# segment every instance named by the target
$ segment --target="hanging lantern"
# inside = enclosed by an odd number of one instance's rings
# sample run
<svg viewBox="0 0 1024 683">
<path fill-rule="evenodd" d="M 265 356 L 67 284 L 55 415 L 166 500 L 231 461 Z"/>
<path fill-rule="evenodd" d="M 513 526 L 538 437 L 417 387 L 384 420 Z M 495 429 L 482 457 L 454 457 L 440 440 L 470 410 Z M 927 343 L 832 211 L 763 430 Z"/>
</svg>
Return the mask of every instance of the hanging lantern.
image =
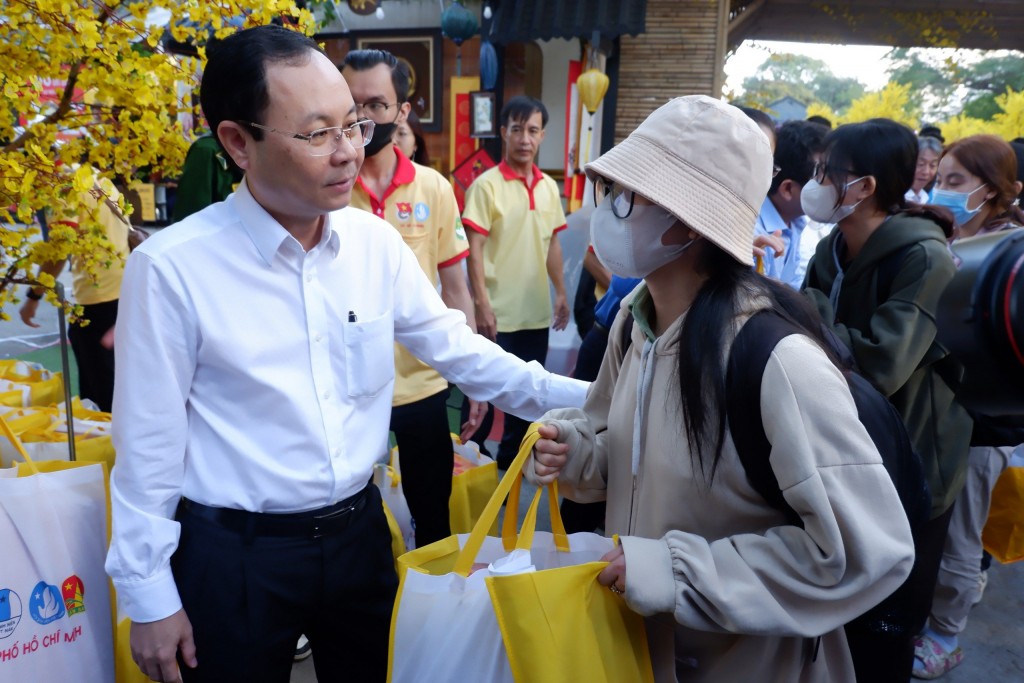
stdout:
<svg viewBox="0 0 1024 683">
<path fill-rule="evenodd" d="M 376 13 L 380 8 L 380 0 L 348 0 L 348 5 L 351 11 L 358 15 L 367 16 Z"/>
<path fill-rule="evenodd" d="M 457 65 L 456 74 L 461 77 L 461 44 L 475 35 L 479 29 L 479 23 L 475 14 L 464 6 L 460 0 L 455 0 L 441 14 L 441 27 L 443 35 L 453 41 L 457 47 Z"/>
<path fill-rule="evenodd" d="M 480 70 L 481 86 L 482 90 L 493 90 L 496 84 L 498 71 L 497 55 L 494 46 L 489 41 L 485 40 L 481 42 L 480 57 Z"/>
<path fill-rule="evenodd" d="M 576 82 L 580 97 L 588 112 L 593 115 L 598 108 L 609 87 L 610 81 L 607 75 L 595 68 L 591 68 L 579 76 Z"/>
</svg>

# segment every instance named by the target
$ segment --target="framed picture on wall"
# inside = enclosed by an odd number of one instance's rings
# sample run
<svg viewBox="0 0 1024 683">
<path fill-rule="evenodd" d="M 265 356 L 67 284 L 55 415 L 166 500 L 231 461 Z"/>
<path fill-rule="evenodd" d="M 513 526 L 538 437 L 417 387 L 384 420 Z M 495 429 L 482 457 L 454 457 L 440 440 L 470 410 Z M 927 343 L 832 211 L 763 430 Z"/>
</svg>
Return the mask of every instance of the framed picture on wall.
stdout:
<svg viewBox="0 0 1024 683">
<path fill-rule="evenodd" d="M 442 94 L 441 33 L 417 30 L 397 30 L 385 32 L 360 33 L 354 38 L 354 49 L 379 49 L 388 51 L 409 68 L 410 76 L 409 100 L 425 131 L 436 132 L 442 130 Z"/>
<path fill-rule="evenodd" d="M 473 138 L 492 138 L 497 136 L 497 115 L 495 105 L 495 93 L 486 91 L 470 92 L 470 133 Z"/>
</svg>

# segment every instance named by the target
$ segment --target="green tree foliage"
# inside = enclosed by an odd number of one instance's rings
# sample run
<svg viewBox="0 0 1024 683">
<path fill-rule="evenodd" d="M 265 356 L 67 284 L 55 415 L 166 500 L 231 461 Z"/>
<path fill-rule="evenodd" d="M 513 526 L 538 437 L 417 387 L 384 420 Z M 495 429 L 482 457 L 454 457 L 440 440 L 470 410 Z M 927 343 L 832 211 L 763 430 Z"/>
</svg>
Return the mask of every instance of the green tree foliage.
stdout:
<svg viewBox="0 0 1024 683">
<path fill-rule="evenodd" d="M 910 86 L 910 103 L 925 111 L 928 119 L 937 119 L 960 113 L 974 119 L 991 120 L 1002 111 L 995 99 L 1010 89 L 1017 91 L 1024 90 L 1024 61 L 1019 53 L 998 54 L 972 60 L 969 54 L 959 51 L 936 55 L 932 52 L 921 49 L 896 48 L 889 55 L 892 65 L 889 71 L 892 82 Z"/>
<path fill-rule="evenodd" d="M 824 61 L 807 56 L 784 53 L 777 53 L 769 56 L 759 68 L 757 75 L 745 78 L 742 84 L 744 91 L 742 103 L 765 106 L 776 100 L 788 95 L 807 104 L 819 102 L 834 110 L 844 110 L 851 102 L 864 94 L 864 85 L 855 79 L 835 76 Z"/>
</svg>

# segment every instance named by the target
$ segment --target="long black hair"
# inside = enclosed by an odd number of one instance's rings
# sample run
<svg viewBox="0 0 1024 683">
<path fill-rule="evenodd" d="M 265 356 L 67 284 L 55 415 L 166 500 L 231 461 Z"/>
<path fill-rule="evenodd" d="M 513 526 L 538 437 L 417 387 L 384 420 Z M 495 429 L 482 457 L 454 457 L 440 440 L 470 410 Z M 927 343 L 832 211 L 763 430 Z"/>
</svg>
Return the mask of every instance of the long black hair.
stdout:
<svg viewBox="0 0 1024 683">
<path fill-rule="evenodd" d="M 727 425 L 727 394 L 726 371 L 727 356 L 723 356 L 722 349 L 732 341 L 733 326 L 743 299 L 765 297 L 772 309 L 804 330 L 808 337 L 815 341 L 837 366 L 843 367 L 843 362 L 833 351 L 825 323 L 809 300 L 791 288 L 754 272 L 749 265 L 742 264 L 716 246 L 703 240 L 703 266 L 708 277 L 689 309 L 680 331 L 677 361 L 682 412 L 694 467 L 702 472 L 710 486 L 721 456 Z"/>
</svg>

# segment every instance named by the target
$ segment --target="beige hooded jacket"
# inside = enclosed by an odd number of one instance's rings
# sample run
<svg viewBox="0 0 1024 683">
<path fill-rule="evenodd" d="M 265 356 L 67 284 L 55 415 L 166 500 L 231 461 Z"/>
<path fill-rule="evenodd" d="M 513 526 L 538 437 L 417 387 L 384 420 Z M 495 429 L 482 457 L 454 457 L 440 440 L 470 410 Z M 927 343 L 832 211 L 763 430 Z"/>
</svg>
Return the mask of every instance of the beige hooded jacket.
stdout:
<svg viewBox="0 0 1024 683">
<path fill-rule="evenodd" d="M 609 335 L 609 349 L 584 408 L 551 411 L 541 421 L 558 425 L 560 441 L 570 444 L 569 460 L 558 481 L 567 497 L 584 503 L 607 498 L 606 534 L 620 534 L 626 562 L 625 601 L 645 617 L 657 681 L 676 681 L 855 681 L 842 625 L 892 593 L 908 575 L 914 558 L 911 534 L 897 494 L 876 450 L 860 420 L 843 376 L 811 340 L 796 334 L 779 342 L 764 371 L 761 407 L 765 432 L 772 445 L 771 464 L 789 505 L 801 515 L 805 528 L 791 526 L 750 487 L 729 434 L 711 486 L 694 466 L 681 418 L 676 356 L 678 334 L 685 315 L 651 343 L 638 323 L 632 327 L 632 341 L 621 364 L 624 316 L 621 312 Z M 638 412 L 638 380 L 644 376 L 645 400 Z M 735 330 L 760 306 L 749 302 Z M 532 460 L 526 470 L 533 477 Z"/>
</svg>

